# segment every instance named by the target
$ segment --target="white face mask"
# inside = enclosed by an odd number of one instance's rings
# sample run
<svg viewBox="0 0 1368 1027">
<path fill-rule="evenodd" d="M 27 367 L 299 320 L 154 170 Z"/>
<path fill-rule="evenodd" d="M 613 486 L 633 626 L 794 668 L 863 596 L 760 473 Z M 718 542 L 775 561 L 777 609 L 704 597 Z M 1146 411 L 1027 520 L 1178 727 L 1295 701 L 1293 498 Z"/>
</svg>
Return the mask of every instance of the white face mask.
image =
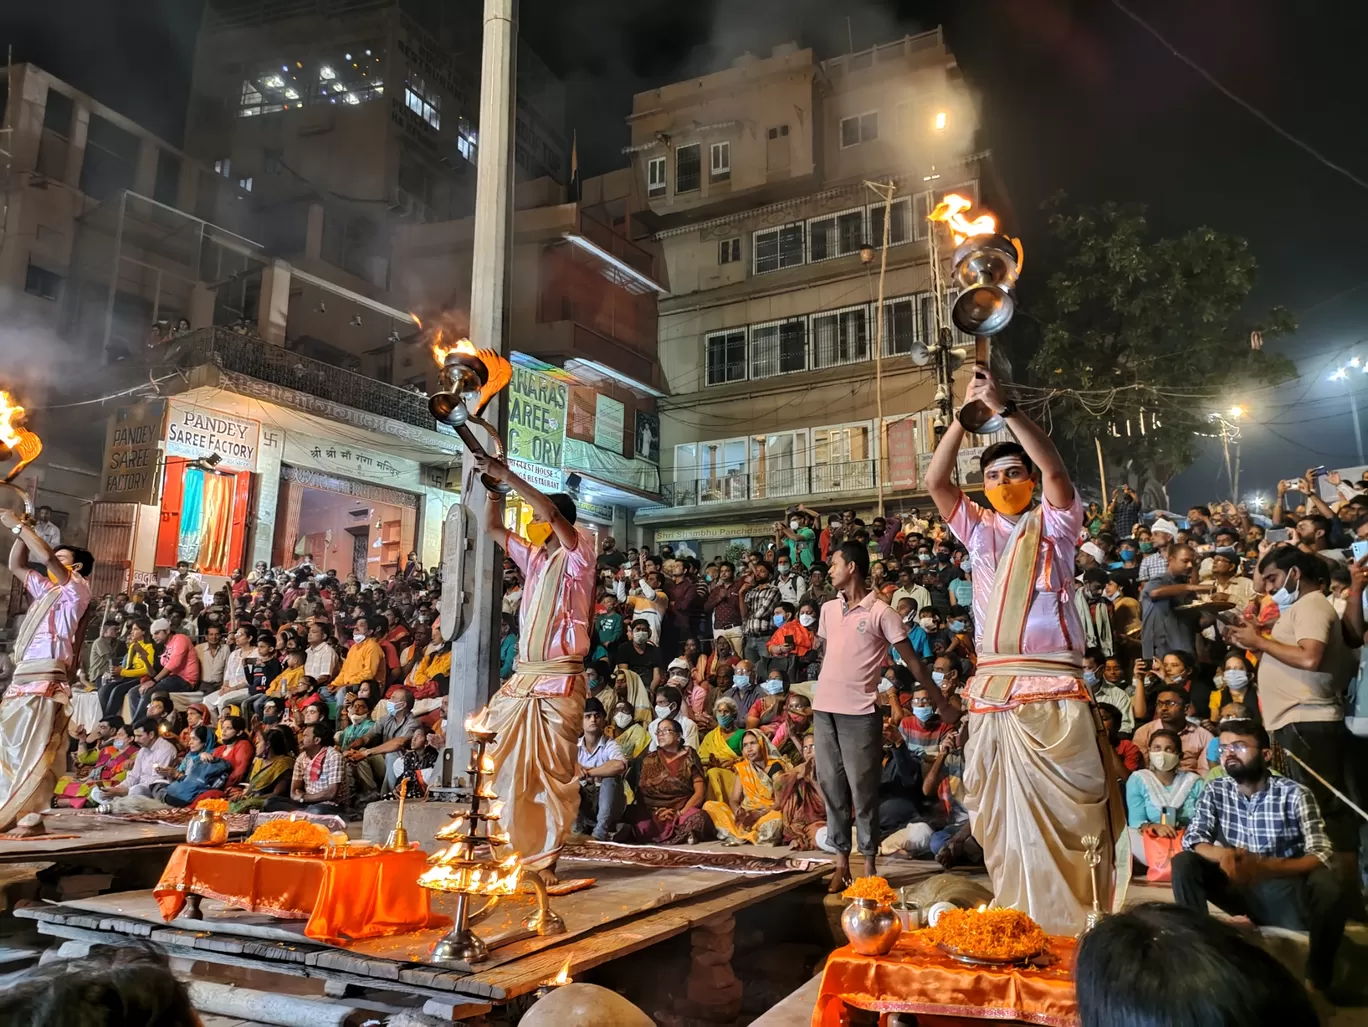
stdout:
<svg viewBox="0 0 1368 1027">
<path fill-rule="evenodd" d="M 363 642 L 368 637 L 366 633 L 361 631 L 355 631 L 353 635 L 354 642 Z"/>
<path fill-rule="evenodd" d="M 1149 754 L 1149 761 L 1152 768 L 1163 773 L 1176 769 L 1180 762 L 1179 754 L 1168 751 L 1156 751 Z"/>
<path fill-rule="evenodd" d="M 650 636 L 649 631 L 633 631 L 633 640 L 639 645 L 643 645 L 649 642 Z"/>
<path fill-rule="evenodd" d="M 799 615 L 799 621 L 802 626 L 810 628 L 816 623 L 817 617 L 812 614 L 805 613 Z"/>
<path fill-rule="evenodd" d="M 799 530 L 801 522 L 797 519 L 791 519 L 789 523 L 789 528 L 795 532 Z"/>
<path fill-rule="evenodd" d="M 653 710 L 658 718 L 663 719 L 669 717 L 672 711 L 672 706 L 656 704 Z"/>
<path fill-rule="evenodd" d="M 933 618 L 921 618 L 919 623 L 924 630 L 929 631 L 935 630 L 936 622 Z"/>
<path fill-rule="evenodd" d="M 614 724 L 620 729 L 624 729 L 631 725 L 634 718 L 632 714 L 624 712 L 614 714 Z"/>
</svg>

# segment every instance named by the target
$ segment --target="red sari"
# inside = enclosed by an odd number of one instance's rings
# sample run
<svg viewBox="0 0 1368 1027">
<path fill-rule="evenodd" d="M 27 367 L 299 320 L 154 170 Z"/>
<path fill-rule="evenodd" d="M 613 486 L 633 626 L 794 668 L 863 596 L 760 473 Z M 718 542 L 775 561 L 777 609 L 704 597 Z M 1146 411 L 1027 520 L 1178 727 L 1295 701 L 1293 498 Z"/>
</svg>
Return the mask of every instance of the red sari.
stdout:
<svg viewBox="0 0 1368 1027">
<path fill-rule="evenodd" d="M 639 764 L 636 787 L 637 802 L 624 813 L 624 823 L 628 825 L 628 841 L 645 844 L 679 844 L 712 838 L 713 824 L 701 808 L 685 808 L 693 797 L 698 784 L 704 782 L 704 774 L 696 752 L 686 748 L 674 757 L 667 757 L 658 750 L 643 754 Z"/>
</svg>

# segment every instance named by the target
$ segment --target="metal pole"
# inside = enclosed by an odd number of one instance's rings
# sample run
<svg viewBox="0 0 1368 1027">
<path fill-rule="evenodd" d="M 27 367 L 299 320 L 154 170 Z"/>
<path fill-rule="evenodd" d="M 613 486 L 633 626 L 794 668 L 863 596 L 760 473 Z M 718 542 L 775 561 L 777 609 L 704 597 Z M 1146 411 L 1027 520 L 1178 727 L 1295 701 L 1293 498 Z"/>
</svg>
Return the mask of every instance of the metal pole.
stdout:
<svg viewBox="0 0 1368 1027">
<path fill-rule="evenodd" d="M 878 426 L 879 458 L 875 466 L 877 482 L 877 510 L 879 516 L 884 516 L 884 482 L 883 463 L 886 452 L 886 436 L 883 411 L 882 386 L 882 353 L 884 346 L 885 313 L 884 308 L 885 284 L 892 201 L 896 186 L 891 180 L 883 187 L 884 213 L 881 249 L 880 271 L 877 294 L 877 335 L 875 362 L 876 394 L 876 413 Z M 871 183 L 871 188 L 878 188 Z"/>
<path fill-rule="evenodd" d="M 505 302 L 510 264 L 512 228 L 512 159 L 516 70 L 517 0 L 485 0 L 484 9 L 479 128 L 480 148 L 477 168 L 470 310 L 470 337 L 475 346 L 507 354 Z M 502 559 L 481 527 L 486 495 L 467 451 L 463 456 L 463 501 L 471 512 L 466 528 L 468 553 L 462 581 L 444 581 L 443 588 L 461 588 L 465 608 L 464 631 L 453 641 L 446 737 L 457 773 L 469 764 L 469 740 L 460 728 L 466 714 L 483 706 L 496 687 Z M 505 405 L 496 396 L 482 415 L 503 433 L 507 418 Z"/>
<path fill-rule="evenodd" d="M 1099 437 L 1095 435 L 1094 438 L 1096 449 L 1098 462 L 1102 501 L 1104 508 L 1108 501 L 1108 495 L 1107 484 L 1105 474 L 1105 468 L 1102 449 Z"/>
<path fill-rule="evenodd" d="M 1233 467 L 1234 467 L 1232 497 L 1232 502 L 1239 503 L 1240 453 L 1239 439 L 1238 437 L 1233 440 L 1235 453 Z"/>
<path fill-rule="evenodd" d="M 1357 457 L 1359 465 L 1364 465 L 1364 452 L 1355 392 L 1353 383 L 1354 375 L 1348 374 L 1348 387 L 1352 420 L 1356 444 Z"/>
<path fill-rule="evenodd" d="M 1227 473 L 1228 482 L 1231 486 L 1233 494 L 1234 488 L 1234 476 L 1232 468 L 1229 443 L 1230 439 L 1229 425 L 1222 419 L 1220 436 L 1223 447 L 1223 454 L 1225 466 Z"/>
</svg>

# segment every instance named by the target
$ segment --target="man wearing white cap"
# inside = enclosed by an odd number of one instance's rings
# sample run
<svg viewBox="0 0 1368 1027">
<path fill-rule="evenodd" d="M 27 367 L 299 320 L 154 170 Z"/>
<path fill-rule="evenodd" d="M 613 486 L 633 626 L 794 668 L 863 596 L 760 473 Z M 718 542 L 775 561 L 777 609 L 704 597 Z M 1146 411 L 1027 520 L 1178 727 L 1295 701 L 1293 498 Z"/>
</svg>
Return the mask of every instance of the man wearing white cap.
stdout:
<svg viewBox="0 0 1368 1027">
<path fill-rule="evenodd" d="M 1090 540 L 1083 543 L 1079 548 L 1077 559 L 1077 569 L 1080 573 L 1103 566 L 1106 558 L 1105 550 L 1095 542 Z"/>
<path fill-rule="evenodd" d="M 974 837 L 981 843 L 997 904 L 1025 911 L 1050 934 L 1076 935 L 1084 926 L 1094 893 L 1083 839 L 1100 838 L 1103 874 L 1100 900 L 1104 909 L 1120 909 L 1131 867 L 1124 804 L 1110 765 L 1110 745 L 1083 678 L 1084 631 L 1074 599 L 1076 553 L 1084 516 L 1081 500 L 1050 437 L 1003 396 L 989 369 L 978 367 L 965 401 L 980 400 L 1001 417 L 1018 441 L 989 445 L 980 458 L 987 509 L 970 500 L 952 481 L 965 429 L 952 420 L 936 449 L 924 480 L 937 509 L 969 553 L 978 664 L 963 693 L 970 723 L 962 777 Z"/>
<path fill-rule="evenodd" d="M 1156 519 L 1150 527 L 1152 551 L 1142 559 L 1138 575 L 1138 582 L 1142 585 L 1151 578 L 1166 574 L 1168 567 L 1168 551 L 1179 531 L 1174 521 L 1161 517 Z M 1144 550 L 1143 543 L 1140 549 Z"/>
<path fill-rule="evenodd" d="M 141 719 L 153 692 L 189 692 L 198 690 L 200 675 L 199 660 L 189 636 L 172 632 L 169 619 L 159 618 L 151 623 L 151 639 L 161 651 L 158 661 L 159 669 L 155 677 L 147 678 L 140 682 L 132 696 L 132 723 Z"/>
</svg>

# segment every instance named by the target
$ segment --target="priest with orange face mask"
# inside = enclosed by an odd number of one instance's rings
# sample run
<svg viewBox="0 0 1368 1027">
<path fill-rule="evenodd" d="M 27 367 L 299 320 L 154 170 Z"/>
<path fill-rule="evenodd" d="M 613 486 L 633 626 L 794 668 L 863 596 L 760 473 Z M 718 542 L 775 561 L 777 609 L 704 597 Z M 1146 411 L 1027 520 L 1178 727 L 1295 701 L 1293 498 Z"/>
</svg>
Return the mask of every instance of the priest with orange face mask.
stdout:
<svg viewBox="0 0 1368 1027">
<path fill-rule="evenodd" d="M 524 537 L 503 527 L 501 497 L 491 491 L 487 499 L 483 528 L 525 574 L 515 671 L 488 703 L 489 724 L 498 736 L 492 751 L 495 792 L 507 801 L 501 824 L 509 834 L 511 848 L 521 856 L 523 865 L 553 883 L 555 862 L 578 814 L 580 799 L 578 741 L 583 725 L 583 707 L 587 692 L 583 661 L 589 652 L 597 557 L 593 543 L 575 527 L 576 506 L 566 493 L 543 494 L 504 463 L 492 457 L 476 458 L 478 470 L 510 485 L 534 511 Z"/>
<path fill-rule="evenodd" d="M 1001 416 L 1017 440 L 989 445 L 980 458 L 987 509 L 968 498 L 951 480 L 965 429 L 953 420 L 938 445 L 926 476 L 928 491 L 951 530 L 969 552 L 978 665 L 964 692 L 968 704 L 969 732 L 963 778 L 974 837 L 982 844 L 997 903 L 1029 913 L 1048 933 L 1074 935 L 1083 929 L 1092 901 L 1092 881 L 1082 838 L 1091 835 L 1102 839 L 1102 890 L 1098 897 L 1104 909 L 1119 908 L 1130 864 L 1123 801 L 1104 760 L 1106 738 L 1081 675 L 1085 634 L 1073 600 L 1075 553 L 1083 525 L 1083 505 L 1051 440 L 1003 394 L 990 370 L 980 365 L 965 400 L 980 400 Z"/>
</svg>

